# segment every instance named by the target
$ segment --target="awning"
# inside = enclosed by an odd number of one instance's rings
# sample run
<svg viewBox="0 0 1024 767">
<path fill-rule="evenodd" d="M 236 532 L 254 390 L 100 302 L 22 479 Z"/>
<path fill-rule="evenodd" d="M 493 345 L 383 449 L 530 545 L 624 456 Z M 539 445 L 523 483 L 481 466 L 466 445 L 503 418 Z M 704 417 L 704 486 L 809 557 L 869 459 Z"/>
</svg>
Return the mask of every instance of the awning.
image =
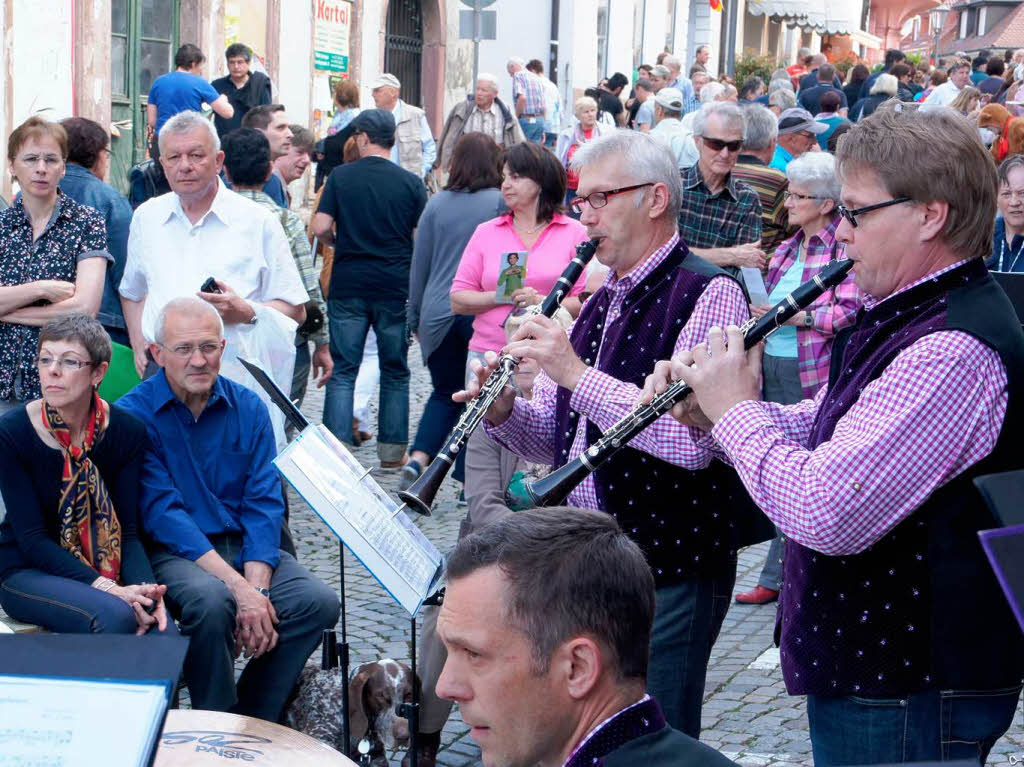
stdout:
<svg viewBox="0 0 1024 767">
<path fill-rule="evenodd" d="M 824 17 L 820 24 L 814 24 L 815 28 L 821 33 L 827 34 L 850 35 L 860 31 L 863 5 L 861 0 L 817 0 L 823 3 L 824 9 Z"/>
<path fill-rule="evenodd" d="M 747 0 L 746 11 L 755 16 L 765 15 L 775 22 L 786 23 L 792 26 L 813 26 L 815 21 L 824 20 L 823 15 L 814 6 L 820 5 L 824 0 Z"/>
</svg>

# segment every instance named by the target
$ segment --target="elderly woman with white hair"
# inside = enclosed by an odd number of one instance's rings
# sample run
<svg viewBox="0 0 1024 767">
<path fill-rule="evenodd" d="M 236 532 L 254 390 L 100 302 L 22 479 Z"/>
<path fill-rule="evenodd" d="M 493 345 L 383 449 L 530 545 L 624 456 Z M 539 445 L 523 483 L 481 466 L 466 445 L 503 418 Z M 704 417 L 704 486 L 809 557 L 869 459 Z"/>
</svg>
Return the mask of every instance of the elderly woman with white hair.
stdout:
<svg viewBox="0 0 1024 767">
<path fill-rule="evenodd" d="M 592 97 L 583 96 L 574 103 L 574 115 L 577 121 L 560 133 L 556 145 L 556 155 L 567 173 L 567 188 L 565 202 L 567 206 L 572 199 L 576 197 L 579 181 L 578 173 L 571 168 L 571 161 L 576 151 L 584 144 L 614 130 L 612 126 L 597 122 L 598 104 Z M 570 210 L 569 215 L 578 218 L 578 214 Z"/>
<path fill-rule="evenodd" d="M 759 317 L 799 285 L 810 279 L 832 260 L 845 258 L 845 245 L 837 240 L 836 231 L 841 220 L 838 210 L 840 187 L 833 155 L 810 151 L 791 161 L 786 170 L 789 185 L 785 201 L 790 225 L 800 227 L 795 235 L 779 245 L 770 261 L 765 286 L 768 293 L 768 306 L 751 306 L 752 316 Z M 804 310 L 796 314 L 767 339 L 762 360 L 763 400 L 783 404 L 792 404 L 813 396 L 828 379 L 832 341 L 839 330 L 853 323 L 862 299 L 851 273 L 840 285 L 824 293 Z M 757 585 L 749 592 L 737 594 L 736 601 L 742 604 L 763 604 L 778 599 L 781 577 L 782 541 L 777 537 L 772 543 Z"/>
<path fill-rule="evenodd" d="M 851 110 L 849 117 L 852 122 L 857 122 L 873 113 L 879 105 L 892 98 L 898 97 L 899 80 L 893 75 L 886 73 L 879 76 L 871 87 L 869 96 L 858 101 Z"/>
</svg>

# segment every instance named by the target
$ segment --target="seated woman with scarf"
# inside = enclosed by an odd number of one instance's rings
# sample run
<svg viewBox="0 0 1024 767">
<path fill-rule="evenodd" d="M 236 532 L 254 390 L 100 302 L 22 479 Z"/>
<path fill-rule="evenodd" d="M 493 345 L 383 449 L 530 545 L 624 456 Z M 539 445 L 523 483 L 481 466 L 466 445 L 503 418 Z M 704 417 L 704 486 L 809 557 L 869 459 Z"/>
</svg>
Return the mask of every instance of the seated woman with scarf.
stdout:
<svg viewBox="0 0 1024 767">
<path fill-rule="evenodd" d="M 155 584 L 150 564 L 137 534 L 139 478 L 147 442 L 145 426 L 133 416 L 100 398 L 97 389 L 107 370 L 111 354 L 110 339 L 98 321 L 84 314 L 70 314 L 50 321 L 39 333 L 37 360 L 42 396 L 0 417 L 0 604 L 12 618 L 58 632 L 144 634 L 152 629 L 176 635 L 174 622 L 168 621 L 163 599 L 167 587 Z"/>
</svg>

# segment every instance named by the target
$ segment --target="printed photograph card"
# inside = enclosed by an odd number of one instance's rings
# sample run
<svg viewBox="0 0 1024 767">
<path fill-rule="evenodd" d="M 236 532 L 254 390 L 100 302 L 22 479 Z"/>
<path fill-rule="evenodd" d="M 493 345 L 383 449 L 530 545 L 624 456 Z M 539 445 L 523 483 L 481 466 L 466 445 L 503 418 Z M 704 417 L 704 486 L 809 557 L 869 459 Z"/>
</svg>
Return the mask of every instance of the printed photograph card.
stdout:
<svg viewBox="0 0 1024 767">
<path fill-rule="evenodd" d="M 517 252 L 507 252 L 500 255 L 500 260 L 495 300 L 499 304 L 513 304 L 512 296 L 514 292 L 524 287 L 527 273 L 527 250 Z"/>
</svg>

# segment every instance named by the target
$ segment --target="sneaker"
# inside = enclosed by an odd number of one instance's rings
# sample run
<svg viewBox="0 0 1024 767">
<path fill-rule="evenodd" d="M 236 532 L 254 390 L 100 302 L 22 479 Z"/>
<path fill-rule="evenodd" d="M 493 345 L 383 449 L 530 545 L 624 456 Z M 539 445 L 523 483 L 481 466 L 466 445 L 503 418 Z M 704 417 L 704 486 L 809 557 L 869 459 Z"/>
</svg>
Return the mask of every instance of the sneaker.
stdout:
<svg viewBox="0 0 1024 767">
<path fill-rule="evenodd" d="M 737 603 L 759 605 L 771 603 L 778 599 L 779 592 L 757 584 L 750 592 L 736 594 L 735 599 Z"/>
<path fill-rule="evenodd" d="M 457 500 L 457 506 L 461 507 L 465 507 L 468 505 L 465 494 L 464 488 L 460 493 Z"/>
<path fill-rule="evenodd" d="M 417 460 L 411 460 L 401 469 L 398 485 L 398 491 L 406 491 L 420 476 L 422 472 L 422 468 Z"/>
</svg>

